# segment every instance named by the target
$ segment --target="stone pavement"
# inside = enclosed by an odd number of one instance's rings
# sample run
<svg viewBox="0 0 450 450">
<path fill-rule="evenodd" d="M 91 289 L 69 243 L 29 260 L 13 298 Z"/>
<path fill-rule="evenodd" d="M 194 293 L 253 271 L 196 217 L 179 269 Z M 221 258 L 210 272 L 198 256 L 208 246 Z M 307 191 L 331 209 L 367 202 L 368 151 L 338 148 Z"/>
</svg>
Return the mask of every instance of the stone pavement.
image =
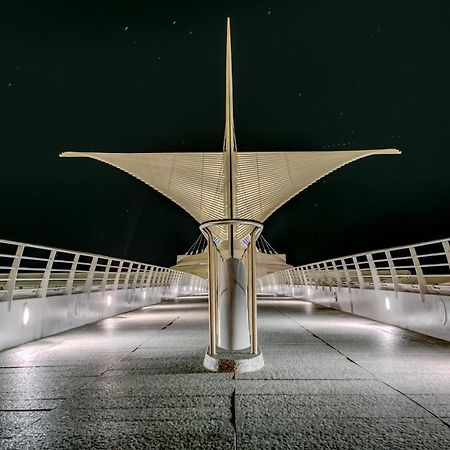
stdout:
<svg viewBox="0 0 450 450">
<path fill-rule="evenodd" d="M 125 314 L 0 353 L 0 449 L 19 449 L 96 448 L 103 449 L 136 448 L 263 449 L 267 448 L 332 449 L 450 449 L 450 344 L 366 319 L 291 299 L 265 300 L 259 301 L 259 337 L 266 364 L 260 372 L 239 375 L 207 373 L 201 366 L 208 338 L 206 302 L 186 299 L 174 303 L 163 303 Z"/>
</svg>

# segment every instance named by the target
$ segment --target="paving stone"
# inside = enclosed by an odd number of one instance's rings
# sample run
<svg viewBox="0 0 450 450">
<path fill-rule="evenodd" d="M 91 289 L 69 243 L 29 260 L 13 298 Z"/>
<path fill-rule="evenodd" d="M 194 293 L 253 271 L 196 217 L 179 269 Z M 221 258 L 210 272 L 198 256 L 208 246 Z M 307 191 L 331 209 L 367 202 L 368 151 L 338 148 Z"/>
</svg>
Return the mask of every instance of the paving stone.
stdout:
<svg viewBox="0 0 450 450">
<path fill-rule="evenodd" d="M 81 409 L 85 410 L 92 409 L 125 409 L 129 408 L 133 409 L 142 408 L 163 408 L 167 409 L 172 408 L 208 408 L 221 409 L 227 411 L 231 411 L 232 405 L 231 400 L 231 396 L 218 395 L 210 396 L 191 396 L 187 395 L 181 396 L 154 396 L 149 392 L 131 396 L 118 395 L 118 393 L 109 396 L 105 396 L 102 391 L 94 390 L 82 390 L 72 397 L 60 403 L 60 409 Z"/>
<path fill-rule="evenodd" d="M 254 426 L 249 422 L 242 422 L 237 437 L 237 447 L 248 449 L 282 449 L 352 450 L 356 449 L 373 450 L 390 450 L 394 449 L 411 450 L 438 450 L 450 448 L 450 428 L 437 419 L 409 418 L 390 418 L 386 419 L 374 418 L 358 418 L 304 422 L 300 420 L 291 426 L 285 426 L 281 418 L 275 423 L 266 422 L 264 427 L 261 422 Z"/>
<path fill-rule="evenodd" d="M 256 372 L 236 374 L 236 379 L 298 379 L 371 379 L 375 376 L 363 368 L 358 366 L 343 358 L 338 360 L 322 359 L 301 360 L 287 361 L 283 364 L 275 363 L 269 358 L 265 358 L 265 367 Z"/>
<path fill-rule="evenodd" d="M 23 377 L 25 378 L 16 377 L 14 378 L 9 376 L 5 379 L 0 379 L 0 394 L 9 392 L 19 394 L 24 398 L 27 392 L 39 391 L 42 392 L 73 392 L 87 385 L 92 381 L 93 377 L 37 377 L 34 379 L 31 377 Z"/>
<path fill-rule="evenodd" d="M 37 366 L 15 367 L 6 367 L 0 368 L 0 381 L 9 377 L 27 378 L 50 377 L 84 377 L 97 376 L 108 370 L 113 365 L 80 365 L 78 366 Z"/>
<path fill-rule="evenodd" d="M 236 394 L 257 395 L 269 395 L 316 394 L 345 394 L 349 395 L 358 394 L 392 394 L 396 392 L 377 380 L 344 380 L 346 379 L 330 380 L 313 379 L 311 380 L 236 380 Z"/>
<path fill-rule="evenodd" d="M 434 414 L 442 418 L 450 418 L 450 393 L 445 393 L 443 394 L 430 394 L 408 395 L 408 397 L 412 399 Z"/>
<path fill-rule="evenodd" d="M 59 422 L 81 422 L 90 421 L 129 422 L 170 421 L 178 421 L 203 420 L 219 419 L 229 422 L 232 418 L 231 408 L 207 407 L 199 407 L 198 405 L 194 407 L 184 407 L 186 406 L 163 408 L 159 407 L 117 408 L 96 409 L 92 408 L 79 409 L 75 408 L 57 408 L 52 411 L 50 415 L 46 417 L 46 421 Z"/>
<path fill-rule="evenodd" d="M 43 422 L 32 425 L 19 435 L 3 444 L 5 449 L 29 448 L 49 449 L 62 448 L 85 448 L 108 449 L 112 448 L 135 449 L 186 449 L 190 448 L 221 449 L 234 449 L 235 437 L 234 430 L 230 423 L 219 420 L 184 420 L 186 421 L 114 422 L 106 422 L 102 421 L 57 423 L 53 424 Z"/>
<path fill-rule="evenodd" d="M 36 422 L 46 414 L 49 413 L 42 411 L 0 411 L 0 438 L 10 438 L 15 436 L 26 428 L 32 424 Z"/>
<path fill-rule="evenodd" d="M 325 395 L 237 395 L 235 400 L 237 423 L 239 424 L 242 419 L 257 421 L 261 423 L 275 421 L 282 417 L 285 423 L 309 420 L 322 420 L 326 417 L 336 418 L 355 417 L 424 417 L 433 418 L 431 414 L 408 398 L 400 394 L 356 395 L 329 394 Z"/>
<path fill-rule="evenodd" d="M 200 374 L 178 374 L 156 375 L 130 375 L 127 377 L 104 377 L 97 379 L 87 385 L 82 389 L 97 390 L 101 390 L 107 394 L 114 393 L 125 393 L 126 395 L 141 392 L 148 392 L 155 396 L 166 395 L 172 396 L 173 395 L 231 395 L 234 389 L 234 383 L 233 376 L 229 374 L 198 373 Z"/>
<path fill-rule="evenodd" d="M 432 373 L 426 374 L 393 374 L 385 375 L 379 378 L 391 386 L 392 386 L 405 394 L 437 394 L 444 395 L 450 393 L 450 378 L 448 373 L 436 374 Z"/>
</svg>

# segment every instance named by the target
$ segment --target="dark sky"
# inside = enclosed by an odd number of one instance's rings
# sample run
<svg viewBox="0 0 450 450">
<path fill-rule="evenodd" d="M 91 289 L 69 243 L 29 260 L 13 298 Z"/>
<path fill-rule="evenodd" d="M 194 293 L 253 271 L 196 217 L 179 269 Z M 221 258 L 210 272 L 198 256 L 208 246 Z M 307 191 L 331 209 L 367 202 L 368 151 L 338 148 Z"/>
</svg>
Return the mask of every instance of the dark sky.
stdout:
<svg viewBox="0 0 450 450">
<path fill-rule="evenodd" d="M 232 16 L 235 94 L 235 117 L 238 148 L 244 150 L 305 150 L 398 147 L 403 155 L 372 157 L 353 163 L 320 181 L 281 208 L 266 222 L 264 235 L 278 251 L 287 253 L 289 262 L 299 264 L 366 250 L 447 237 L 450 229 L 450 131 L 449 116 L 450 94 L 449 22 L 450 5 L 448 1 L 381 0 L 240 2 L 102 1 L 3 1 L 0 16 L 0 47 L 1 191 L 0 238 L 82 250 L 167 265 L 174 263 L 176 253 L 183 253 L 198 236 L 197 223 L 178 207 L 139 181 L 109 166 L 89 159 L 60 159 L 57 154 L 66 150 L 121 152 L 162 151 L 216 151 L 222 148 L 224 116 L 225 17 Z"/>
</svg>

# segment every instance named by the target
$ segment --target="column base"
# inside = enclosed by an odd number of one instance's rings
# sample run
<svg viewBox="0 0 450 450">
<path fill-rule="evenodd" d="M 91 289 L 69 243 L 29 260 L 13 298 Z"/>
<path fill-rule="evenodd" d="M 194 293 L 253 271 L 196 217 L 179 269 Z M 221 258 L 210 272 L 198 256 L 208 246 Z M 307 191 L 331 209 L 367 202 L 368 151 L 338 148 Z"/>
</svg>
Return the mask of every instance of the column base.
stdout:
<svg viewBox="0 0 450 450">
<path fill-rule="evenodd" d="M 258 346 L 258 352 L 256 355 L 249 353 L 249 349 L 241 351 L 232 351 L 222 350 L 212 356 L 208 351 L 206 352 L 203 365 L 209 371 L 221 373 L 243 373 L 256 371 L 261 369 L 264 365 L 264 361 L 262 353 Z"/>
</svg>

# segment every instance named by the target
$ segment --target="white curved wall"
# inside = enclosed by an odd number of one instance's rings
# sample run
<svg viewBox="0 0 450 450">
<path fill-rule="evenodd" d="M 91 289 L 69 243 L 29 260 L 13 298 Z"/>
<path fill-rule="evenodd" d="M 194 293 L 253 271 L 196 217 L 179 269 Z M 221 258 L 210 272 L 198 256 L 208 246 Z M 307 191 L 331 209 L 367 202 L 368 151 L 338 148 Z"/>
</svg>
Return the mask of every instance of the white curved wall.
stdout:
<svg viewBox="0 0 450 450">
<path fill-rule="evenodd" d="M 2 350 L 90 323 L 159 302 L 162 296 L 161 289 L 157 288 L 138 288 L 134 289 L 65 295 L 61 295 L 39 299 L 35 298 L 13 301 L 11 311 L 8 311 L 8 302 L 0 302 L 0 350 Z M 27 307 L 29 314 L 28 324 L 24 324 L 24 311 Z"/>
<path fill-rule="evenodd" d="M 372 319 L 444 340 L 450 341 L 450 297 L 442 295 L 424 295 L 423 300 L 419 293 L 407 292 L 398 292 L 383 290 L 374 290 L 349 288 L 325 287 L 301 287 L 288 287 L 284 289 L 284 294 L 300 298 L 314 303 Z"/>
</svg>

